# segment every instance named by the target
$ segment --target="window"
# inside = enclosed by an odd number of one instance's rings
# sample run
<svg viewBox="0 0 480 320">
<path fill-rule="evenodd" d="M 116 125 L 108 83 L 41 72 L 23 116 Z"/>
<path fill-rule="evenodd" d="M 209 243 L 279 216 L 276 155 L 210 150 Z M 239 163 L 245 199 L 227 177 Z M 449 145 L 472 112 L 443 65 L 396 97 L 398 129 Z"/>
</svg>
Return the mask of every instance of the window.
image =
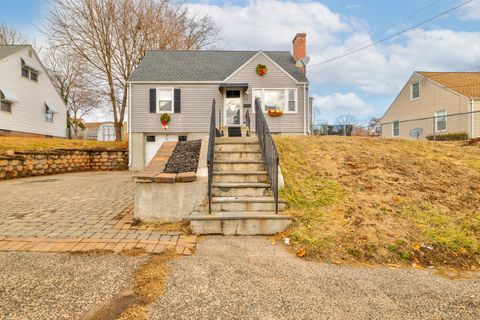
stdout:
<svg viewBox="0 0 480 320">
<path fill-rule="evenodd" d="M 297 113 L 297 89 L 253 89 L 253 105 L 256 98 L 260 99 L 262 103 L 262 108 L 265 112 L 269 110 L 281 110 L 285 113 Z"/>
<path fill-rule="evenodd" d="M 178 136 L 178 141 L 187 141 L 187 136 Z"/>
<path fill-rule="evenodd" d="M 29 78 L 29 70 L 27 68 L 23 67 L 22 66 L 21 72 L 22 70 L 22 76 L 28 78 Z"/>
<path fill-rule="evenodd" d="M 167 89 L 163 89 L 157 88 L 157 113 L 172 113 L 174 112 L 173 107 L 173 89 L 169 88 Z"/>
<path fill-rule="evenodd" d="M 11 103 L 6 101 L 3 101 L 2 99 L 1 104 L 1 108 L 0 110 L 6 112 L 11 112 Z"/>
<path fill-rule="evenodd" d="M 435 128 L 436 132 L 447 131 L 447 112 L 448 111 L 444 110 L 435 113 Z"/>
<path fill-rule="evenodd" d="M 146 142 L 155 142 L 155 136 L 153 135 L 148 135 L 150 136 L 146 136 Z"/>
<path fill-rule="evenodd" d="M 5 96 L 3 92 L 0 91 L 0 110 L 3 111 L 7 112 L 11 112 L 11 102 L 5 100 Z"/>
<path fill-rule="evenodd" d="M 54 112 L 49 108 L 47 104 L 45 104 L 45 113 L 46 121 L 49 122 L 53 122 L 54 116 Z"/>
<path fill-rule="evenodd" d="M 400 135 L 400 132 L 399 121 L 394 121 L 392 124 L 392 135 L 395 137 Z"/>
<path fill-rule="evenodd" d="M 419 98 L 420 94 L 420 91 L 419 82 L 416 82 L 411 85 L 411 100 L 415 100 L 415 99 Z"/>
<path fill-rule="evenodd" d="M 38 73 L 33 71 L 31 71 L 30 75 L 30 79 L 34 81 L 38 81 Z"/>
</svg>

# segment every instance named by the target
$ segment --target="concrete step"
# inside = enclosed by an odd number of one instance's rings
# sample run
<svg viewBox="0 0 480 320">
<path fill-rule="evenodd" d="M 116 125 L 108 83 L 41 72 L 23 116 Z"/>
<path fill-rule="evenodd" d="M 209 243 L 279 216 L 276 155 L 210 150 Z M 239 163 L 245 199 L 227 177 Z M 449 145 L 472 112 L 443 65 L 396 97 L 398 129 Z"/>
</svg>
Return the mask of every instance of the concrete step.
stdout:
<svg viewBox="0 0 480 320">
<path fill-rule="evenodd" d="M 216 145 L 225 144 L 258 144 L 259 142 L 258 138 L 256 137 L 220 137 L 215 139 L 215 143 Z"/>
<path fill-rule="evenodd" d="M 273 194 L 268 183 L 214 183 L 212 186 L 212 192 L 214 197 L 255 197 L 272 196 Z"/>
<path fill-rule="evenodd" d="M 275 202 L 273 196 L 268 196 L 264 197 L 212 197 L 212 211 L 220 212 L 221 211 L 241 212 L 246 211 L 275 211 Z M 286 203 L 283 201 L 279 201 L 278 208 L 279 211 L 283 211 L 286 207 Z"/>
<path fill-rule="evenodd" d="M 217 143 L 217 141 L 216 140 L 215 148 L 215 152 L 235 151 L 236 152 L 261 152 L 260 145 L 257 143 Z M 228 139 L 244 139 L 242 138 L 225 138 Z"/>
<path fill-rule="evenodd" d="M 219 151 L 215 152 L 215 160 L 254 160 L 258 161 L 262 160 L 262 153 L 259 151 Z"/>
<path fill-rule="evenodd" d="M 193 232 L 197 234 L 212 234 L 235 235 L 271 235 L 284 230 L 291 224 L 293 220 L 287 216 L 268 211 L 258 212 L 241 211 L 243 212 L 212 212 L 212 214 L 195 212 L 190 216 L 190 226 Z"/>
<path fill-rule="evenodd" d="M 221 172 L 213 172 L 213 183 L 248 183 L 246 182 L 253 183 L 264 183 L 268 182 L 267 171 L 223 171 Z"/>
<path fill-rule="evenodd" d="M 214 163 L 213 170 L 218 172 L 225 171 L 261 171 L 265 170 L 264 162 L 260 160 L 215 160 Z"/>
</svg>

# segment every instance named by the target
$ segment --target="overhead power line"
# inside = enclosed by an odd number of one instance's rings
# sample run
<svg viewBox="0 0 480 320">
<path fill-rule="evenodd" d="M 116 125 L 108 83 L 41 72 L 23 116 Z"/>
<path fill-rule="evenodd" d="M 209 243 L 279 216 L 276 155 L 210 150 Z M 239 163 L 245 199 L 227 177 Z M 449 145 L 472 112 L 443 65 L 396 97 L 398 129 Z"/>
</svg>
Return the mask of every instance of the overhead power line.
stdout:
<svg viewBox="0 0 480 320">
<path fill-rule="evenodd" d="M 344 53 L 338 56 L 330 58 L 321 62 L 314 64 L 309 67 L 310 69 L 313 67 L 325 64 L 329 62 L 337 60 L 355 53 L 377 45 L 378 44 L 386 41 L 396 37 L 402 34 L 417 28 L 423 25 L 447 14 L 464 6 L 469 3 L 473 2 L 475 0 L 468 0 L 464 2 L 441 13 L 440 13 L 435 16 L 421 22 L 413 26 L 398 32 L 382 39 L 374 42 L 370 44 Z"/>
<path fill-rule="evenodd" d="M 474 5 L 467 7 L 465 11 L 459 13 L 455 13 L 444 16 L 439 20 L 448 18 L 461 16 L 475 9 L 480 7 L 480 5 Z M 346 62 L 342 62 L 330 67 L 319 69 L 311 70 L 309 71 L 315 73 L 318 72 L 323 72 L 339 68 L 346 65 Z M 381 48 L 377 47 L 372 47 L 369 51 L 357 57 L 360 58 L 365 57 L 370 55 L 374 53 L 380 52 L 386 49 L 385 47 Z M 412 36 L 417 36 L 426 32 L 426 30 L 422 29 L 417 29 L 415 34 Z M 480 68 L 480 67 L 475 67 L 473 68 L 468 68 L 464 70 L 459 70 L 455 72 L 472 70 L 476 68 Z M 402 41 L 402 39 L 397 39 L 392 42 L 392 44 Z M 438 20 L 432 25 L 435 26 Z M 455 71 L 450 71 L 453 72 Z"/>
</svg>

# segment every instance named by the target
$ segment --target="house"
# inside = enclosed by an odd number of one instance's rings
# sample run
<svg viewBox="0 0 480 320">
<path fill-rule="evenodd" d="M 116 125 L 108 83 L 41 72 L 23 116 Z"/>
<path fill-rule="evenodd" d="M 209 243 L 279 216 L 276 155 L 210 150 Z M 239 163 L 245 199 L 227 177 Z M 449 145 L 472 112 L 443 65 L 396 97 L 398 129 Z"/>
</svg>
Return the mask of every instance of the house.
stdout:
<svg viewBox="0 0 480 320">
<path fill-rule="evenodd" d="M 85 123 L 85 130 L 82 130 L 82 133 L 80 134 L 84 139 L 102 141 L 115 141 L 116 137 L 114 123 L 112 122 L 93 122 L 89 123 Z M 124 123 L 124 130 L 122 138 L 125 138 L 127 134 L 126 132 L 128 124 Z"/>
<path fill-rule="evenodd" d="M 424 138 L 435 135 L 450 133 L 465 133 L 472 137 L 480 137 L 480 72 L 422 72 L 418 71 L 414 73 L 381 119 L 382 129 L 382 137 L 419 138 Z"/>
<path fill-rule="evenodd" d="M 1 98 L 0 117 L 0 135 L 17 136 L 60 137 L 66 137 L 66 105 L 54 86 L 46 70 L 31 45 L 0 45 L 0 94 Z"/>
<path fill-rule="evenodd" d="M 308 81 L 304 68 L 295 67 L 297 62 L 306 56 L 306 34 L 298 33 L 293 40 L 293 55 L 288 51 L 180 51 L 152 50 L 147 53 L 128 81 L 130 169 L 142 169 L 155 154 L 163 142 L 202 138 L 209 134 L 209 130 L 213 98 L 216 102 L 216 116 L 219 130 L 226 136 L 243 136 L 255 129 L 254 104 L 255 98 L 261 98 L 263 111 L 282 110 L 283 114 L 279 117 L 267 117 L 268 125 L 273 134 L 305 135 L 311 133 L 312 110 L 308 92 Z M 171 117 L 168 126 L 163 127 L 159 117 L 165 113 Z M 251 122 L 249 127 L 248 118 Z"/>
</svg>

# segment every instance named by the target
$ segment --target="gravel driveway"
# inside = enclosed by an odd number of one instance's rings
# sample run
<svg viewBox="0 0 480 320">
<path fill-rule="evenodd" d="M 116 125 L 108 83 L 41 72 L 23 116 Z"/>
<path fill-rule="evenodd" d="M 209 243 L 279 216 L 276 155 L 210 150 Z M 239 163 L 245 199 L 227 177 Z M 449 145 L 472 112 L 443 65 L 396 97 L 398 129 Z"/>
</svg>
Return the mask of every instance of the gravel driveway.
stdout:
<svg viewBox="0 0 480 320">
<path fill-rule="evenodd" d="M 95 308 L 110 300 L 113 296 L 131 285 L 133 272 L 141 265 L 145 258 L 137 258 L 114 255 L 104 255 L 96 256 L 44 253 L 0 253 L 0 319 L 31 319 L 78 319 Z"/>
<path fill-rule="evenodd" d="M 173 261 L 173 273 L 168 283 L 167 291 L 163 298 L 154 304 L 152 310 L 152 319 L 476 319 L 480 319 L 480 281 L 468 280 L 449 280 L 433 275 L 427 271 L 337 266 L 304 261 L 289 253 L 279 244 L 273 246 L 267 238 L 257 237 L 215 237 L 204 237 L 199 245 L 197 254 Z"/>
</svg>

